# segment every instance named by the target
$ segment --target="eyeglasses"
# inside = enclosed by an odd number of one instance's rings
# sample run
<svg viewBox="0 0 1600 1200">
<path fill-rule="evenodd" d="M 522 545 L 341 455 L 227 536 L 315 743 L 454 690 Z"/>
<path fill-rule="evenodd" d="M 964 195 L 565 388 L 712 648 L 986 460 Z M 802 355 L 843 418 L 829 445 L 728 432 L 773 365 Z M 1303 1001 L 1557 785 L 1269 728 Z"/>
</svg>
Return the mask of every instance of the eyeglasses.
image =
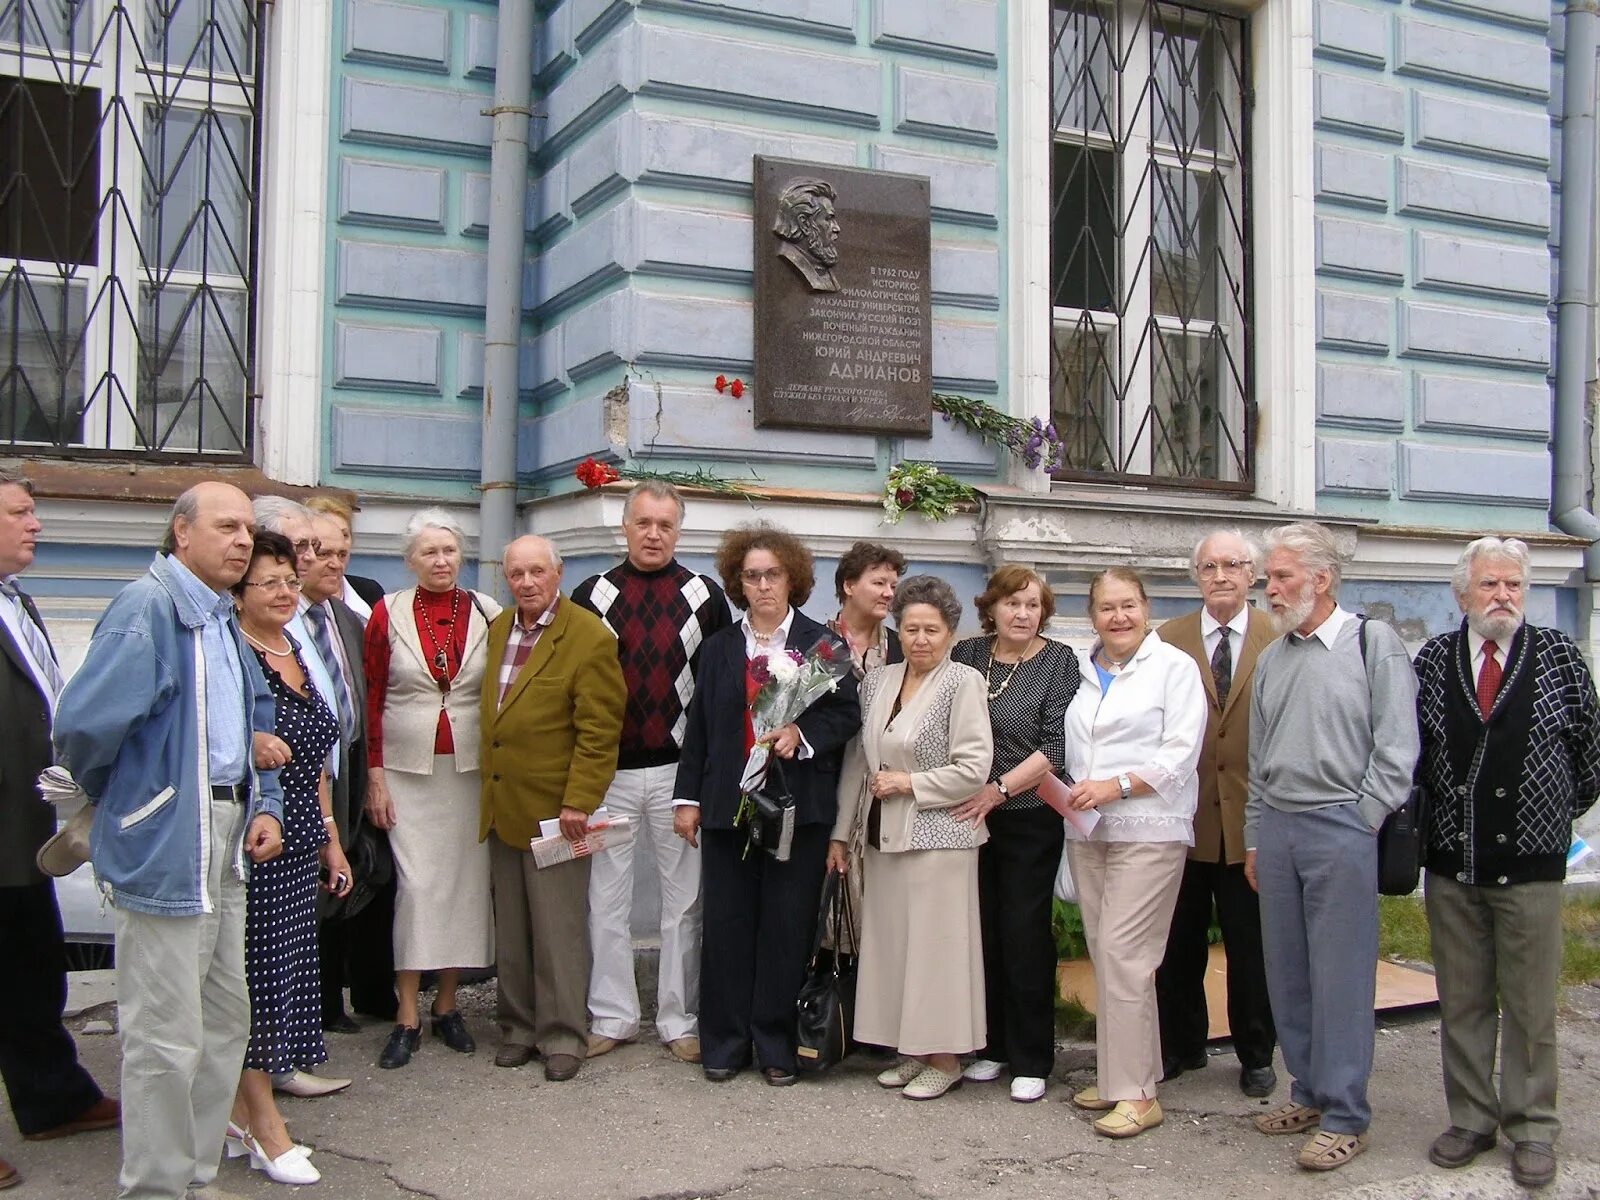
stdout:
<svg viewBox="0 0 1600 1200">
<path fill-rule="evenodd" d="M 320 555 L 322 551 L 322 545 L 319 539 L 303 538 L 291 543 L 297 556 L 312 552 Z"/>
<path fill-rule="evenodd" d="M 773 568 L 764 571 L 756 570 L 742 570 L 739 576 L 745 585 L 758 586 L 763 582 L 777 584 L 786 578 L 786 571 L 782 568 Z"/>
<path fill-rule="evenodd" d="M 265 592 L 284 590 L 294 593 L 301 592 L 303 585 L 299 578 L 288 578 L 259 581 L 244 581 L 244 586 L 259 589 Z"/>
<path fill-rule="evenodd" d="M 1248 569 L 1250 565 L 1249 561 L 1236 558 L 1207 561 L 1199 564 L 1197 568 L 1198 575 L 1203 578 L 1213 577 L 1223 573 L 1238 574 Z"/>
</svg>

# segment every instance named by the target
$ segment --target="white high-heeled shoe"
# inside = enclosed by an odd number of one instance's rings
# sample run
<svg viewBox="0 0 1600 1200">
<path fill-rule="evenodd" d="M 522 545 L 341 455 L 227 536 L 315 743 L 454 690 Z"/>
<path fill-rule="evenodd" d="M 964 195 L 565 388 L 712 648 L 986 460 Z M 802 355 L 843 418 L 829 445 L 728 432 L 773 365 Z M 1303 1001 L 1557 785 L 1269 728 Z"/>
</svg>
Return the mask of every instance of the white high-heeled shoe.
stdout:
<svg viewBox="0 0 1600 1200">
<path fill-rule="evenodd" d="M 247 1132 L 242 1140 L 249 1154 L 251 1168 L 263 1172 L 275 1182 L 296 1185 L 314 1184 L 320 1180 L 321 1174 L 309 1161 L 310 1149 L 297 1143 L 275 1159 L 267 1157 L 259 1142 Z"/>
<path fill-rule="evenodd" d="M 229 1160 L 246 1156 L 250 1153 L 243 1140 L 249 1137 L 248 1131 L 230 1120 L 227 1125 L 224 1143 L 225 1154 Z"/>
</svg>

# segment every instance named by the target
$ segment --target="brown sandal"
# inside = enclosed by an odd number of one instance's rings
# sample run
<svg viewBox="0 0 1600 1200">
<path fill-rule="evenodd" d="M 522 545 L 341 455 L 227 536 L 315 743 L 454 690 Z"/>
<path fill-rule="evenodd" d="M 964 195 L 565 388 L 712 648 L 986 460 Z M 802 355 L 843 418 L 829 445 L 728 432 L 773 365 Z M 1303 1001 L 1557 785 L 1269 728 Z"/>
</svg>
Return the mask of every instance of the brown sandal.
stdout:
<svg viewBox="0 0 1600 1200">
<path fill-rule="evenodd" d="M 1272 1135 L 1294 1134 L 1316 1125 L 1320 1120 L 1320 1111 L 1291 1101 L 1273 1111 L 1253 1117 L 1254 1126 L 1263 1134 Z"/>
<path fill-rule="evenodd" d="M 1342 1134 L 1321 1130 L 1302 1147 L 1297 1158 L 1298 1165 L 1307 1170 L 1328 1171 L 1341 1167 L 1367 1148 L 1369 1137 L 1366 1132 L 1356 1135 Z"/>
</svg>

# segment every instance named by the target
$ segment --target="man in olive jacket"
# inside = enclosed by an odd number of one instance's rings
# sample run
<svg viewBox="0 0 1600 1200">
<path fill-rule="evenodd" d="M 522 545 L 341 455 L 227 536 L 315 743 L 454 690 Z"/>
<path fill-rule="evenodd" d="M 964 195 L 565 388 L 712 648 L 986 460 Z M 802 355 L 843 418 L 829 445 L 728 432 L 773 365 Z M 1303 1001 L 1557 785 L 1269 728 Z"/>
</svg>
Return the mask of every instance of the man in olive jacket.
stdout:
<svg viewBox="0 0 1600 1200">
<path fill-rule="evenodd" d="M 496 1065 L 520 1067 L 538 1052 L 544 1056 L 546 1079 L 559 1082 L 574 1077 L 587 1050 L 588 912 L 590 860 L 586 857 L 538 870 L 529 848 L 542 820 L 559 818 L 561 834 L 574 842 L 583 836 L 589 816 L 599 807 L 614 776 L 627 692 L 613 637 L 598 618 L 560 595 L 561 557 L 547 539 L 526 535 L 507 545 L 502 566 L 515 603 L 490 625 L 481 718 L 481 836 L 490 838 L 497 950 L 498 1015 L 504 1037 Z"/>
</svg>

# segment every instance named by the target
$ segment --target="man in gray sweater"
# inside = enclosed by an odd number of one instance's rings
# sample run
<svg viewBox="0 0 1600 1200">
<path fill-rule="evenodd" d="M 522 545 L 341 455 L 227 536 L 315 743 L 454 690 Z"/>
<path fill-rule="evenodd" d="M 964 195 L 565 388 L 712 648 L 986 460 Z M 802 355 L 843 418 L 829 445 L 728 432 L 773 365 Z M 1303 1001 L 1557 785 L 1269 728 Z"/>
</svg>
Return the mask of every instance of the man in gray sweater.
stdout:
<svg viewBox="0 0 1600 1200">
<path fill-rule="evenodd" d="M 1342 557 L 1328 529 L 1313 522 L 1273 529 L 1267 537 L 1267 595 L 1280 638 L 1262 651 L 1256 666 L 1250 722 L 1249 789 L 1245 820 L 1246 876 L 1261 895 L 1262 935 L 1269 994 L 1291 1086 L 1290 1102 L 1254 1121 L 1263 1134 L 1291 1134 L 1317 1127 L 1296 1160 L 1305 1169 L 1331 1171 L 1366 1149 L 1371 1112 L 1366 1093 L 1374 1049 L 1374 988 L 1377 951 L 1377 829 L 1408 798 L 1418 751 L 1415 675 L 1402 641 L 1388 625 L 1353 615 L 1337 605 Z"/>
</svg>

